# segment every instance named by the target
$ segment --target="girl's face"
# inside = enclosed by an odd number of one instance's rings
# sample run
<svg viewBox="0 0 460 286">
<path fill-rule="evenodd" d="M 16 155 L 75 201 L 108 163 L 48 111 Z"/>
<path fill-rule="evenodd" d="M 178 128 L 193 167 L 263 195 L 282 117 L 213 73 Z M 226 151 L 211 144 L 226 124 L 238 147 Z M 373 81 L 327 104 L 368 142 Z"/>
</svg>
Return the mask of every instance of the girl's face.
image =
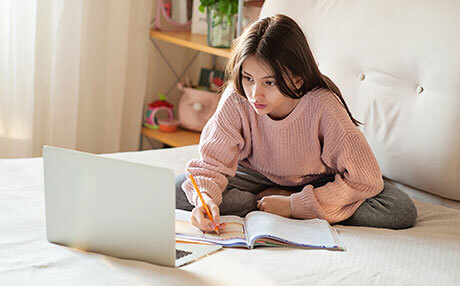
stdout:
<svg viewBox="0 0 460 286">
<path fill-rule="evenodd" d="M 247 98 L 257 114 L 262 115 L 266 114 L 273 119 L 284 119 L 294 108 L 299 100 L 293 99 L 283 95 L 278 89 L 273 73 L 265 61 L 253 57 L 249 57 L 242 63 L 242 85 Z"/>
</svg>

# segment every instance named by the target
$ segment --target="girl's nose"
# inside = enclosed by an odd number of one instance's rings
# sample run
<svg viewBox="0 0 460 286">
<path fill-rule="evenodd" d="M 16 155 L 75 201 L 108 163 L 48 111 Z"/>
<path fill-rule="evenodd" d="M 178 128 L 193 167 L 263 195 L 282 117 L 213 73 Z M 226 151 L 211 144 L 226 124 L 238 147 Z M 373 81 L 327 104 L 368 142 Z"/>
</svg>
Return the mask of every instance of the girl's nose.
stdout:
<svg viewBox="0 0 460 286">
<path fill-rule="evenodd" d="M 259 86 L 255 85 L 253 89 L 253 98 L 256 100 L 263 99 L 264 97 L 263 91 L 262 90 Z"/>
</svg>

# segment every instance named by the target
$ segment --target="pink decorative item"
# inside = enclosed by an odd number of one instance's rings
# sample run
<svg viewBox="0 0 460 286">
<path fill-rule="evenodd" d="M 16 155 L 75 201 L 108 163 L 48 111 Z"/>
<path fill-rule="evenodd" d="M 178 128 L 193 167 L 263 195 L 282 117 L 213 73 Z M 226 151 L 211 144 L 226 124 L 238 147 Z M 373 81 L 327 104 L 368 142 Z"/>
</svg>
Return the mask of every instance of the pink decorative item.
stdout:
<svg viewBox="0 0 460 286">
<path fill-rule="evenodd" d="M 180 99 L 178 107 L 178 114 L 180 126 L 187 129 L 195 131 L 201 131 L 209 119 L 214 113 L 217 107 L 220 95 L 217 93 L 184 86 L 181 84 L 177 85 L 182 91 L 183 93 Z"/>
</svg>

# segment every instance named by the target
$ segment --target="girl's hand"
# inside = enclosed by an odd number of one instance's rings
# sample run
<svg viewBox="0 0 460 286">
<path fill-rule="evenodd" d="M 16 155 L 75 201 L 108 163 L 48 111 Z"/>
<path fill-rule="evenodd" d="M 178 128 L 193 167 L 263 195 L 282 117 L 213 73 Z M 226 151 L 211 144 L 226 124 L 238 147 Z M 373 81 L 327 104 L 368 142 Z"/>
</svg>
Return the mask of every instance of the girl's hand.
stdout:
<svg viewBox="0 0 460 286">
<path fill-rule="evenodd" d="M 217 205 L 213 201 L 206 193 L 203 193 L 203 197 L 213 218 L 214 224 L 207 215 L 207 214 L 205 209 L 201 203 L 192 210 L 192 218 L 191 216 L 192 225 L 198 228 L 203 231 L 207 232 L 211 232 L 215 231 L 215 225 L 218 225 L 219 231 L 223 231 L 225 228 L 225 223 L 220 224 L 220 218 L 219 209 Z"/>
<path fill-rule="evenodd" d="M 292 216 L 290 202 L 290 197 L 285 195 L 268 195 L 270 196 L 265 196 L 260 199 L 257 203 L 257 207 L 262 211 L 268 212 L 288 218 Z"/>
</svg>

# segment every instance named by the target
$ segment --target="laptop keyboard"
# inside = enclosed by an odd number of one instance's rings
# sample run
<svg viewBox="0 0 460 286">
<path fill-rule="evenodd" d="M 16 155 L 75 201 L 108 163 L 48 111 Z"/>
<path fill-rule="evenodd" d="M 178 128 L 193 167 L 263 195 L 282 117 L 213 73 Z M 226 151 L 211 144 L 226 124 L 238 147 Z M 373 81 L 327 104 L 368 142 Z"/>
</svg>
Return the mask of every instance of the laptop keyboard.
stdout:
<svg viewBox="0 0 460 286">
<path fill-rule="evenodd" d="M 192 254 L 192 252 L 176 249 L 176 260 L 186 256 Z"/>
</svg>

